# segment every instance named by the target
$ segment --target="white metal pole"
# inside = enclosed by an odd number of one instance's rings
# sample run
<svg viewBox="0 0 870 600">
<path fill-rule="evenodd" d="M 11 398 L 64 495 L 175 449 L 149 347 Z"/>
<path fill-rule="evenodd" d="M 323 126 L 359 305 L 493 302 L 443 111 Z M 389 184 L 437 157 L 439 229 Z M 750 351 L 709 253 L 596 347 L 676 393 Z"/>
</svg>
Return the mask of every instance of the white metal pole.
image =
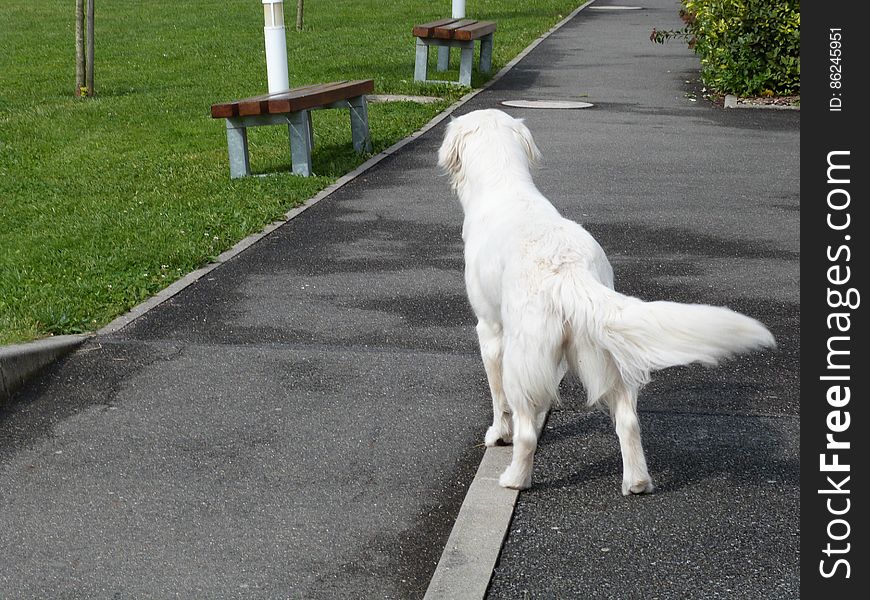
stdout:
<svg viewBox="0 0 870 600">
<path fill-rule="evenodd" d="M 264 30 L 268 85 L 269 94 L 289 90 L 289 78 L 285 30 L 284 23 L 283 0 L 262 0 L 264 8 Z"/>
<path fill-rule="evenodd" d="M 449 62 L 450 48 L 447 46 L 439 46 L 438 53 L 437 70 L 442 72 L 447 70 L 449 66 Z M 452 18 L 457 19 L 465 18 L 465 0 L 452 0 Z"/>
</svg>

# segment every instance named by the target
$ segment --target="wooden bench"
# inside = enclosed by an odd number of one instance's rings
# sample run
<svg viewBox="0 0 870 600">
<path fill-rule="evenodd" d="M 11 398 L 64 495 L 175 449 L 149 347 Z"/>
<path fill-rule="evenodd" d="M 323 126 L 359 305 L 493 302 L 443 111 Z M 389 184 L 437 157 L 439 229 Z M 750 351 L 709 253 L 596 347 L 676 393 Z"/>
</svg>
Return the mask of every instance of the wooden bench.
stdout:
<svg viewBox="0 0 870 600">
<path fill-rule="evenodd" d="M 429 46 L 440 46 L 438 70 L 446 70 L 450 48 L 457 47 L 461 49 L 459 84 L 471 87 L 471 83 L 474 43 L 479 39 L 480 45 L 479 71 L 487 73 L 491 70 L 493 39 L 493 34 L 496 29 L 496 23 L 492 21 L 483 21 L 468 19 L 447 18 L 429 23 L 414 26 L 412 31 L 416 39 L 415 81 L 427 81 Z"/>
<path fill-rule="evenodd" d="M 310 110 L 333 108 L 349 108 L 353 146 L 356 152 L 370 152 L 372 148 L 368 122 L 366 95 L 374 90 L 373 80 L 355 80 L 312 85 L 211 106 L 211 117 L 226 119 L 228 150 L 231 179 L 251 175 L 248 149 L 247 128 L 268 125 L 288 125 L 293 173 L 304 176 L 311 176 L 311 151 L 313 144 L 313 137 Z"/>
</svg>

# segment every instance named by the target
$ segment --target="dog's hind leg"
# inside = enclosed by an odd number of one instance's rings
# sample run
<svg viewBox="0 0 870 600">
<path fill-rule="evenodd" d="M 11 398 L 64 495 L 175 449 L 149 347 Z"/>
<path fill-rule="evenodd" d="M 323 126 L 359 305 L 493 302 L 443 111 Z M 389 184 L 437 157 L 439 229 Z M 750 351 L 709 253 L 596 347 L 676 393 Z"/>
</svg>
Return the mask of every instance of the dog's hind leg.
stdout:
<svg viewBox="0 0 870 600">
<path fill-rule="evenodd" d="M 623 474 L 622 491 L 623 495 L 647 493 L 651 493 L 654 487 L 648 471 L 647 465 L 641 441 L 640 428 L 636 410 L 637 392 L 629 389 L 624 386 L 620 386 L 606 395 L 605 400 L 609 408 L 619 440 L 623 464 Z"/>
<path fill-rule="evenodd" d="M 485 434 L 485 445 L 489 447 L 494 446 L 500 442 L 510 443 L 512 439 L 512 426 L 510 409 L 504 392 L 502 378 L 502 367 L 503 349 L 501 327 L 480 320 L 477 325 L 477 330 L 481 354 L 489 384 L 493 408 L 493 423 Z"/>
<path fill-rule="evenodd" d="M 504 488 L 525 489 L 531 486 L 533 462 L 539 436 L 545 421 L 547 412 L 557 397 L 559 380 L 559 340 L 553 336 L 520 336 L 508 339 L 503 356 L 503 379 L 506 398 L 512 411 L 513 439 L 512 463 L 502 474 L 499 481 Z"/>
<path fill-rule="evenodd" d="M 536 415 L 525 410 L 515 410 L 513 417 L 513 447 L 512 462 L 500 477 L 499 482 L 501 486 L 516 489 L 526 489 L 530 487 L 534 455 L 537 446 Z"/>
</svg>

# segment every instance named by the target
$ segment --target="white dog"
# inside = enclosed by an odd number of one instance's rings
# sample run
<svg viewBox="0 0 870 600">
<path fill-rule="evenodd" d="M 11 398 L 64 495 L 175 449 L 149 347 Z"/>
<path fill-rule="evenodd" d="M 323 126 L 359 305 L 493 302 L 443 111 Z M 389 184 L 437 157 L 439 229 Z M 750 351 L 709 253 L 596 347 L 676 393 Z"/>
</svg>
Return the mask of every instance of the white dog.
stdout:
<svg viewBox="0 0 870 600">
<path fill-rule="evenodd" d="M 467 294 L 476 316 L 480 348 L 492 396 L 494 419 L 485 436 L 486 446 L 513 442 L 512 462 L 499 479 L 502 486 L 519 489 L 530 488 L 534 451 L 548 411 L 557 398 L 558 386 L 567 369 L 574 371 L 587 391 L 589 405 L 602 404 L 610 411 L 620 443 L 623 465 L 622 494 L 651 492 L 653 488 L 642 447 L 636 409 L 637 396 L 653 370 L 695 362 L 713 365 L 732 354 L 775 345 L 773 335 L 758 321 L 727 309 L 705 305 L 642 301 L 613 291 L 613 271 L 601 247 L 581 225 L 562 217 L 534 185 L 529 169 L 541 156 L 524 122 L 496 109 L 473 111 L 450 122 L 438 154 L 438 164 L 447 172 L 464 211 L 463 236 Z"/>
</svg>

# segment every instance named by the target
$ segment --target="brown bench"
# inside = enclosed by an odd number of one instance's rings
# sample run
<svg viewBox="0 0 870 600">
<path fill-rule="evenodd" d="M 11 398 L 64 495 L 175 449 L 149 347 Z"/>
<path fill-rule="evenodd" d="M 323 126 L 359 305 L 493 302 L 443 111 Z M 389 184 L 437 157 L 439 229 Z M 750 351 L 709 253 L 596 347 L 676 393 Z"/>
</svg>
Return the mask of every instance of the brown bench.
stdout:
<svg viewBox="0 0 870 600">
<path fill-rule="evenodd" d="M 429 46 L 439 46 L 438 71 L 447 70 L 450 48 L 457 47 L 461 49 L 459 84 L 471 87 L 474 42 L 479 40 L 480 46 L 479 70 L 487 74 L 491 69 L 493 37 L 497 24 L 493 21 L 483 21 L 468 19 L 448 18 L 414 26 L 412 32 L 416 39 L 415 81 L 427 81 L 428 59 Z"/>
<path fill-rule="evenodd" d="M 312 85 L 235 101 L 211 105 L 211 118 L 225 118 L 226 122 L 230 173 L 231 179 L 251 175 L 248 149 L 247 128 L 268 125 L 288 125 L 293 173 L 304 176 L 311 176 L 311 151 L 313 144 L 313 135 L 310 114 L 311 110 L 334 108 L 349 108 L 353 147 L 359 153 L 371 151 L 371 139 L 369 129 L 366 95 L 374 90 L 373 80 L 355 80 Z"/>
</svg>

